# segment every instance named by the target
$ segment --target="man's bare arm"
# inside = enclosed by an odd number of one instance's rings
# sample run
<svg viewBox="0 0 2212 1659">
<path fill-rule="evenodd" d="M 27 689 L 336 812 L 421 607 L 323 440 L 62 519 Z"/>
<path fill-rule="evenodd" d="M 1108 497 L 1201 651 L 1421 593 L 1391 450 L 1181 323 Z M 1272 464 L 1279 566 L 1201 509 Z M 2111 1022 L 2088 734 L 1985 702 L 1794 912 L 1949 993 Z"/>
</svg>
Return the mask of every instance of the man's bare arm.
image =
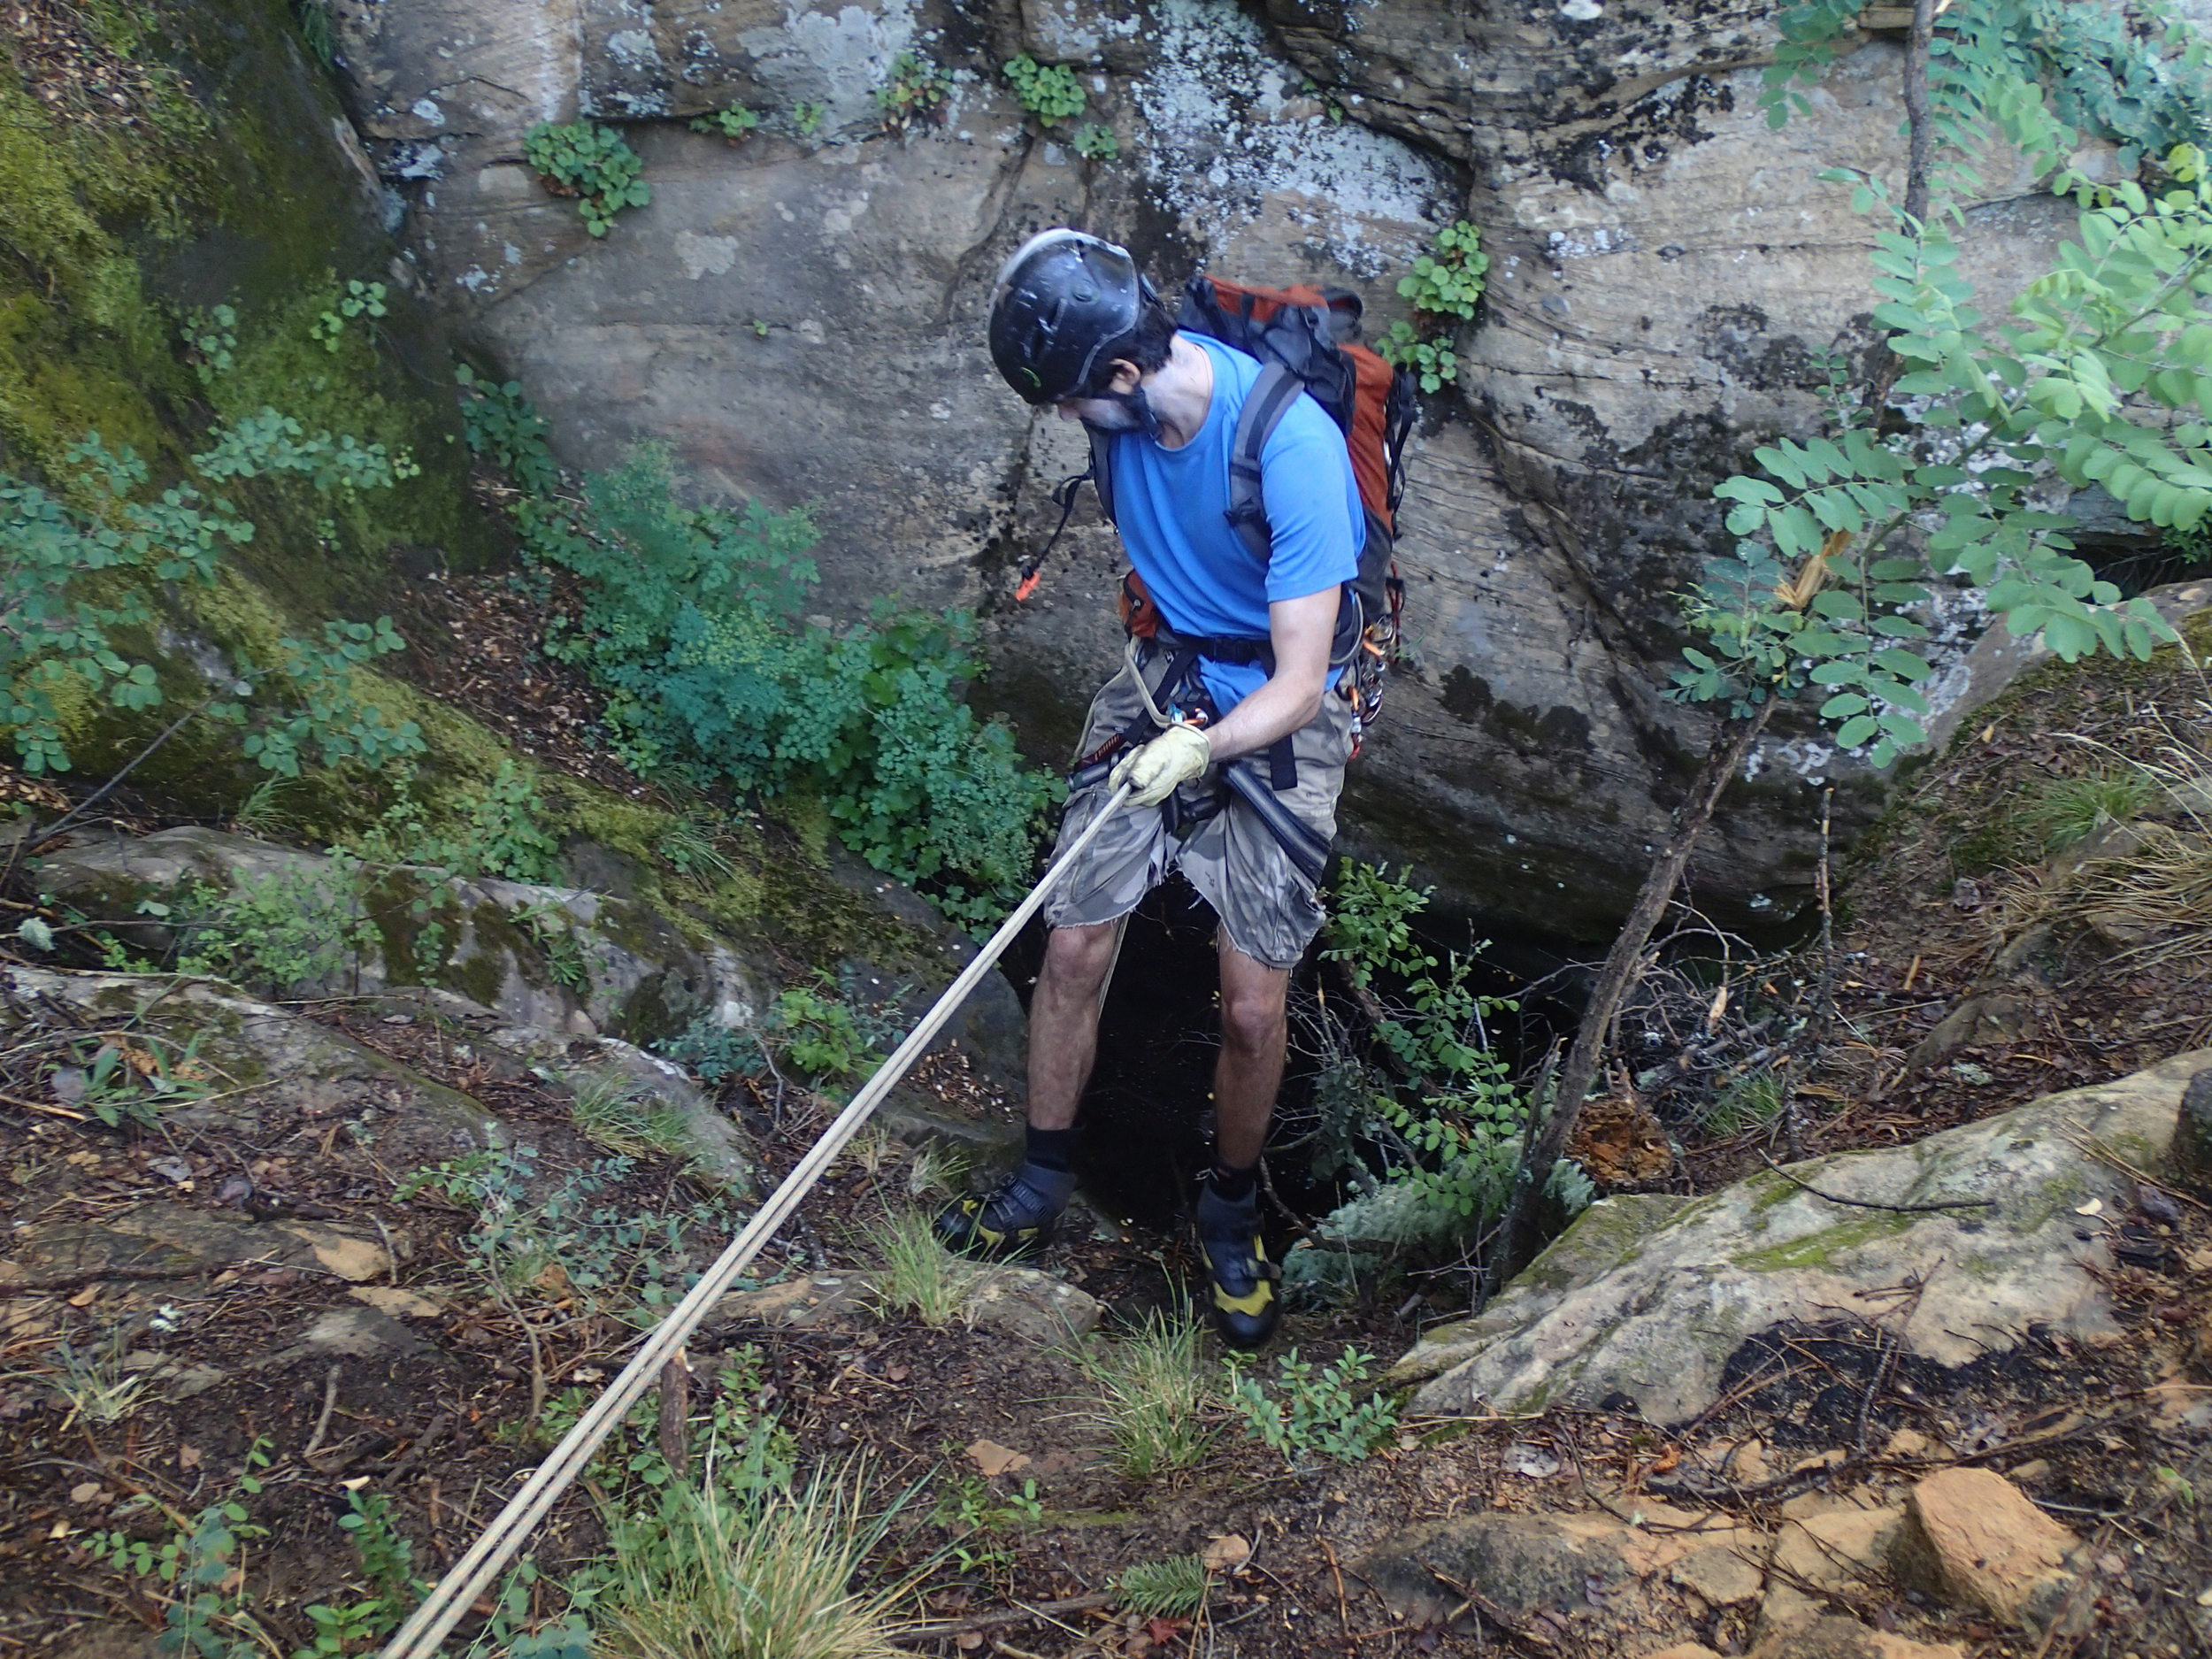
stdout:
<svg viewBox="0 0 2212 1659">
<path fill-rule="evenodd" d="M 1206 733 L 1216 763 L 1265 748 L 1310 722 L 1320 709 L 1340 601 L 1340 589 L 1333 587 L 1315 594 L 1270 603 L 1271 638 L 1277 663 L 1271 677 Z"/>
</svg>

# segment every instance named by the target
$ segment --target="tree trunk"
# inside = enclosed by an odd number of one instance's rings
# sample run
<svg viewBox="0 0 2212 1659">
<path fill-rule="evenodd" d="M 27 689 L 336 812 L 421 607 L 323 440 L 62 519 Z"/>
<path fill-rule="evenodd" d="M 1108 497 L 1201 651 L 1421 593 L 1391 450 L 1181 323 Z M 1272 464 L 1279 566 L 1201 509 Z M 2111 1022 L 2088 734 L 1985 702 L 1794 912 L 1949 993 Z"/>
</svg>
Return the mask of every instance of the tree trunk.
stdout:
<svg viewBox="0 0 2212 1659">
<path fill-rule="evenodd" d="M 1560 1076 L 1550 1117 L 1518 1174 L 1486 1278 L 1486 1293 L 1494 1294 L 1516 1270 L 1533 1208 L 1552 1168 L 1565 1149 L 1586 1094 L 1597 1075 L 1616 1013 L 1635 978 L 1644 949 L 1663 917 L 1700 835 L 1709 822 L 1726 785 L 1740 771 L 1776 706 L 1770 697 L 1750 719 L 1722 728 L 1693 783 L 1675 834 L 1650 867 L 1630 913 L 1603 964 Z"/>
</svg>

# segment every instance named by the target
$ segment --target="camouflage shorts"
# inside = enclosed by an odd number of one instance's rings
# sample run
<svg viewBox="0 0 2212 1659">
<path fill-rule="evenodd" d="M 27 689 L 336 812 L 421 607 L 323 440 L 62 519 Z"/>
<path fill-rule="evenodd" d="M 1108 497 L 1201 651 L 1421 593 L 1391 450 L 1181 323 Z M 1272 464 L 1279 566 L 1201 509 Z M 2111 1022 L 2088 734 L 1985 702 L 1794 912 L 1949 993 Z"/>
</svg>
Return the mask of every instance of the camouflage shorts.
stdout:
<svg viewBox="0 0 2212 1659">
<path fill-rule="evenodd" d="M 1294 967 L 1325 919 L 1314 886 L 1250 805 L 1225 783 L 1218 765 L 1179 790 L 1175 801 L 1153 809 L 1127 809 L 1095 840 L 1044 909 L 1049 927 L 1096 925 L 1125 917 L 1171 869 L 1179 869 L 1217 912 L 1228 943 L 1268 968 Z M 1351 712 L 1345 699 L 1332 689 L 1315 718 L 1294 735 L 1297 786 L 1277 797 L 1325 844 L 1334 836 L 1336 807 L 1351 746 Z M 1127 666 L 1097 693 L 1091 705 L 1077 757 L 1093 755 L 1112 735 L 1130 728 L 1144 708 Z M 1064 811 L 1058 846 L 1064 848 L 1092 823 L 1110 793 L 1101 777 L 1071 793 Z M 1166 668 L 1164 654 L 1148 649 L 1141 660 L 1148 687 Z M 1232 763 L 1267 770 L 1264 756 Z"/>
</svg>

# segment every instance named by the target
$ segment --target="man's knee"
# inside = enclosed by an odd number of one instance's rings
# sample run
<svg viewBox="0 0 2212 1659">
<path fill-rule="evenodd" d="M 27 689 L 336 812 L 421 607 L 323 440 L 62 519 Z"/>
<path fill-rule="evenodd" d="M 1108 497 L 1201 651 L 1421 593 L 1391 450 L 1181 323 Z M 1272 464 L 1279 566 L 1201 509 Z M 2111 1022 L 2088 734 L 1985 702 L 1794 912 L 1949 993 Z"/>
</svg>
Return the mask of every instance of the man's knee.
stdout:
<svg viewBox="0 0 2212 1659">
<path fill-rule="evenodd" d="M 1059 927 L 1049 931 L 1041 979 L 1056 990 L 1094 994 L 1103 980 L 1113 958 L 1118 923 Z"/>
<path fill-rule="evenodd" d="M 1286 982 L 1244 985 L 1224 983 L 1221 1012 L 1224 1041 L 1231 1048 L 1248 1052 L 1259 1052 L 1281 1043 L 1286 1031 Z"/>
</svg>

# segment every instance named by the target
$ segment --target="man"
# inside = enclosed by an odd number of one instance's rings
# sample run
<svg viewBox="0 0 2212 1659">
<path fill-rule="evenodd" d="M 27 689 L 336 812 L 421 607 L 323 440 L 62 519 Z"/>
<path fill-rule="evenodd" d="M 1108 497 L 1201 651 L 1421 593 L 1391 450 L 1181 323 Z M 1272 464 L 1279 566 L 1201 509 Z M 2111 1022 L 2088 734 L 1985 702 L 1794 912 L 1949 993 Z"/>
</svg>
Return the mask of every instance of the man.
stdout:
<svg viewBox="0 0 2212 1659">
<path fill-rule="evenodd" d="M 1196 1213 L 1217 1329 L 1233 1346 L 1263 1344 L 1280 1317 L 1271 1265 L 1260 1236 L 1256 1176 L 1284 1065 L 1287 979 L 1324 919 L 1311 879 L 1285 841 L 1326 849 L 1352 738 L 1349 704 L 1333 690 L 1340 618 L 1366 528 L 1342 434 L 1325 411 L 1301 392 L 1261 452 L 1270 554 L 1259 559 L 1229 521 L 1231 440 L 1260 364 L 1205 336 L 1183 334 L 1124 249 L 1066 228 L 1035 236 L 1002 268 L 993 296 L 988 342 L 997 368 L 1025 401 L 1084 423 L 1108 445 L 1115 522 L 1162 626 L 1148 639 L 1133 634 L 1126 664 L 1091 704 L 1060 835 L 1064 848 L 1090 825 L 1120 784 L 1133 787 L 1126 810 L 1094 843 L 1045 910 L 1049 940 L 1031 1007 L 1026 1161 L 987 1196 L 954 1204 L 938 1222 L 952 1246 L 978 1255 L 1022 1249 L 1042 1237 L 1071 1195 L 1076 1111 L 1095 1055 L 1097 1018 L 1122 920 L 1171 868 L 1179 868 L 1218 914 L 1222 1031 L 1215 1081 L 1216 1147 Z M 1248 771 L 1233 790 L 1224 773 L 1232 764 Z"/>
</svg>

